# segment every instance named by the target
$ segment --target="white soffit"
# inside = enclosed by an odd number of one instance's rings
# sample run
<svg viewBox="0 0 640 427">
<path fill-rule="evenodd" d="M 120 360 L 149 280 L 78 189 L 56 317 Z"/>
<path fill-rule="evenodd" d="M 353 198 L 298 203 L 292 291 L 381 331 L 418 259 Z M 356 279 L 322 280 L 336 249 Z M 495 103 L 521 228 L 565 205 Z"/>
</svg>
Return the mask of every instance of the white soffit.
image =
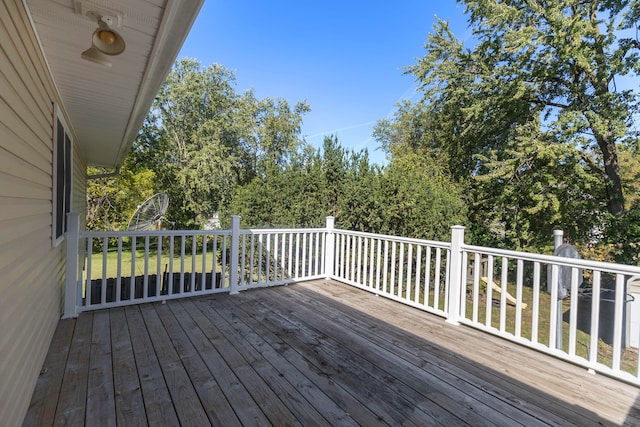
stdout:
<svg viewBox="0 0 640 427">
<path fill-rule="evenodd" d="M 74 134 L 89 165 L 116 167 L 123 162 L 160 86 L 170 69 L 204 0 L 117 0 L 113 1 L 39 0 L 25 0 L 38 37 Z M 109 67 L 81 59 L 81 53 L 91 46 L 91 37 L 98 24 L 86 15 L 91 11 L 109 15 L 114 29 L 121 34 L 127 46 L 123 54 L 108 57 L 113 66 Z"/>
</svg>

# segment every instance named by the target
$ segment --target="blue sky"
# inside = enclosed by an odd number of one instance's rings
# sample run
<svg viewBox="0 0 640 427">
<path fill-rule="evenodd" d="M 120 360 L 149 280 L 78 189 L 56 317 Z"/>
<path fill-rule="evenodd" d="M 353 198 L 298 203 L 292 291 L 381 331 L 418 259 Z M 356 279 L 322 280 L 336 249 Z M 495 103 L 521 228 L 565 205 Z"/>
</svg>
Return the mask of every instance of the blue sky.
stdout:
<svg viewBox="0 0 640 427">
<path fill-rule="evenodd" d="M 279 0 L 268 1 L 206 0 L 204 5 L 179 55 L 198 59 L 204 67 L 217 62 L 234 71 L 239 93 L 253 87 L 258 97 L 285 98 L 291 103 L 306 100 L 313 110 L 304 117 L 302 134 L 307 141 L 317 147 L 321 146 L 324 136 L 336 134 L 342 146 L 359 151 L 367 147 L 373 162 L 384 163 L 384 156 L 371 134 L 376 121 L 393 114 L 395 104 L 402 99 L 417 99 L 413 75 L 403 75 L 402 68 L 415 63 L 415 58 L 423 56 L 423 45 L 436 17 L 449 21 L 454 34 L 463 39 L 467 30 L 464 9 L 452 0 L 434 2 L 427 0 L 376 1 L 342 0 L 307 1 Z"/>
</svg>

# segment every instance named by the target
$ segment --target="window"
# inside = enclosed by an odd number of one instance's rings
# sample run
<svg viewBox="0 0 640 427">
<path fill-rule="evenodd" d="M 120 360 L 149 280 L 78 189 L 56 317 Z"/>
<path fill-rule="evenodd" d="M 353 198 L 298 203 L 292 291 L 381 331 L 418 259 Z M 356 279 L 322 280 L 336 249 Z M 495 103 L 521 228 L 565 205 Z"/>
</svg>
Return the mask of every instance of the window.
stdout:
<svg viewBox="0 0 640 427">
<path fill-rule="evenodd" d="M 53 197 L 54 206 L 53 211 L 53 240 L 54 246 L 60 243 L 66 230 L 66 214 L 71 211 L 72 156 L 71 155 L 72 146 L 71 139 L 61 119 L 56 116 L 56 120 L 54 130 L 54 146 Z"/>
</svg>

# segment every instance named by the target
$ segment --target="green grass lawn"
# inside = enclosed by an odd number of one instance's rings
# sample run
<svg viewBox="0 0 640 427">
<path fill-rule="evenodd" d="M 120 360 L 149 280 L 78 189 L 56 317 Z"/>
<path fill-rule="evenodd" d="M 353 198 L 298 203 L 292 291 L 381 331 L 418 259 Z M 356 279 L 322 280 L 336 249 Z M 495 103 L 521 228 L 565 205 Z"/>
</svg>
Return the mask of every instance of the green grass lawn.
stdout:
<svg viewBox="0 0 640 427">
<path fill-rule="evenodd" d="M 161 273 L 168 272 L 171 264 L 174 272 L 192 272 L 195 259 L 195 272 L 202 272 L 203 256 L 202 252 L 196 254 L 194 258 L 191 252 L 185 253 L 184 264 L 184 269 L 183 271 L 179 253 L 170 257 L 168 252 L 164 251 L 161 255 L 160 264 Z M 111 250 L 107 252 L 106 265 L 106 278 L 116 277 L 118 273 L 118 254 L 116 250 Z M 103 252 L 92 254 L 91 270 L 92 279 L 94 279 L 102 277 L 103 265 Z M 131 276 L 132 264 L 132 259 L 131 252 L 123 250 L 121 264 L 121 276 L 126 277 Z M 145 255 L 144 250 L 137 250 L 135 258 L 135 275 L 143 275 L 145 271 Z M 149 274 L 157 274 L 158 259 L 157 252 L 154 250 L 149 252 L 148 262 L 146 267 Z M 206 261 L 206 271 L 211 271 L 213 263 L 213 255 L 208 251 Z M 219 260 L 216 260 L 217 268 L 218 272 L 221 268 Z"/>
<path fill-rule="evenodd" d="M 541 291 L 539 295 L 538 322 L 537 341 L 542 344 L 549 345 L 551 304 L 551 297 L 547 292 Z M 527 304 L 526 308 L 521 311 L 521 329 L 520 336 L 526 339 L 532 340 L 533 330 L 532 326 L 533 314 L 533 287 L 523 286 L 522 293 L 522 302 Z M 576 355 L 588 359 L 591 336 L 587 331 L 586 325 L 588 321 L 578 319 L 579 326 L 576 331 Z M 637 371 L 637 363 L 638 353 L 636 349 L 629 348 L 622 350 L 621 369 L 635 375 Z M 562 342 L 564 351 L 568 352 L 569 346 L 569 327 L 570 297 L 563 301 L 562 313 L 563 317 Z M 612 345 L 599 338 L 598 343 L 598 362 L 611 367 L 612 361 Z M 504 330 L 515 335 L 516 325 L 516 309 L 514 305 L 507 304 Z M 478 300 L 478 321 L 486 326 L 486 313 L 487 301 L 485 288 L 481 287 Z M 492 304 L 490 326 L 500 329 L 500 307 Z M 472 319 L 473 310 L 472 287 L 471 284 L 468 288 L 465 310 L 467 318 Z M 508 291 L 511 295 L 516 296 L 516 285 L 511 282 L 508 286 Z M 500 299 L 500 293 L 494 291 L 491 298 L 495 301 Z M 587 304 L 584 300 L 580 304 Z"/>
</svg>

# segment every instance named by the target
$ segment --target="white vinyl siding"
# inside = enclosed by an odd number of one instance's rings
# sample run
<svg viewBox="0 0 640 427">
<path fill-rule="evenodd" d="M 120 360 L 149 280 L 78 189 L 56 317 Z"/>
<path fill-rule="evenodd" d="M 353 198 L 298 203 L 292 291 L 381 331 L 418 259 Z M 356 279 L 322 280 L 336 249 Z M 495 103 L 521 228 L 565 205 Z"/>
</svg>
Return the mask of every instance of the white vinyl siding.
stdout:
<svg viewBox="0 0 640 427">
<path fill-rule="evenodd" d="M 53 223 L 53 125 L 55 115 L 53 105 L 58 103 L 54 87 L 22 2 L 13 0 L 2 0 L 0 4 L 0 278 L 0 407 L 0 425 L 20 425 L 28 407 L 35 384 L 55 328 L 60 317 L 64 278 L 64 245 L 52 246 Z M 84 185 L 84 165 L 80 154 L 74 149 L 74 187 L 76 183 Z M 74 209 L 84 216 L 84 189 L 74 188 Z"/>
</svg>

